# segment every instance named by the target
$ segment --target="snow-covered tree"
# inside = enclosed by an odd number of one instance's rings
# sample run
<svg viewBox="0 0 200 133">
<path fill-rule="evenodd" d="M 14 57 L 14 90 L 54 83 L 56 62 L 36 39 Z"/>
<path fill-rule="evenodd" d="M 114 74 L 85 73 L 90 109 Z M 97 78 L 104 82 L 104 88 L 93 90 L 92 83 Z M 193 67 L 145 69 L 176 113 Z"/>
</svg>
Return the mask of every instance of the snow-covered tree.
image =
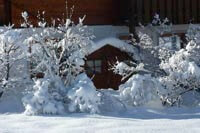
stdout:
<svg viewBox="0 0 200 133">
<path fill-rule="evenodd" d="M 154 100 L 158 101 L 159 100 L 159 96 L 156 92 L 162 91 L 162 86 L 159 81 L 156 77 L 153 77 L 158 70 L 153 68 L 158 68 L 159 70 L 159 62 L 155 63 L 156 59 L 154 59 L 156 54 L 158 55 L 158 53 L 157 49 L 153 46 L 151 38 L 146 34 L 140 33 L 138 35 L 139 39 L 139 42 L 136 42 L 132 41 L 134 46 L 138 47 L 139 51 L 140 49 L 140 54 L 141 60 L 136 61 L 132 60 L 124 62 L 120 62 L 118 61 L 114 64 L 112 68 L 113 72 L 122 76 L 122 80 L 123 80 L 127 81 L 125 83 L 119 86 L 119 100 L 124 104 L 130 106 L 141 106 L 146 104 Z M 156 67 L 153 66 L 155 65 Z"/>
<path fill-rule="evenodd" d="M 22 49 L 19 48 L 21 47 L 17 44 L 18 38 L 12 37 L 14 36 L 9 35 L 11 32 L 13 25 L 11 26 L 6 27 L 6 29 L 0 36 L 0 64 L 1 62 L 0 68 L 0 72 L 1 72 L 0 76 L 0 80 L 9 80 L 10 76 L 10 72 L 11 66 L 12 68 L 14 64 L 21 59 L 22 59 Z"/>
<path fill-rule="evenodd" d="M 146 72 L 148 71 L 144 69 L 144 65 L 143 63 L 137 64 L 134 62 L 130 61 L 129 63 L 121 62 L 118 61 L 112 66 L 111 71 L 112 69 L 114 73 L 117 74 L 121 75 L 122 76 L 122 80 L 124 80 L 137 73 L 142 72 Z"/>
<path fill-rule="evenodd" d="M 117 62 L 113 68 L 114 72 L 121 75 L 125 78 L 128 78 L 128 80 L 125 84 L 120 86 L 120 94 L 126 102 L 127 100 L 129 104 L 136 105 L 140 105 L 150 100 L 149 96 L 145 95 L 145 91 L 143 92 L 144 88 L 149 94 L 153 94 L 147 90 L 151 90 L 155 96 L 159 97 L 164 105 L 168 104 L 170 105 L 179 104 L 184 101 L 184 97 L 183 97 L 186 93 L 191 92 L 198 93 L 200 84 L 199 83 L 199 79 L 200 53 L 199 44 L 195 40 L 197 37 L 199 32 L 195 31 L 196 33 L 190 37 L 190 42 L 185 49 L 182 49 L 178 51 L 169 48 L 164 46 L 165 45 L 159 46 L 155 46 L 148 35 L 144 33 L 138 33 L 139 42 L 134 41 L 135 39 L 131 41 L 133 45 L 139 47 L 141 55 L 141 59 L 140 63 L 130 63 L 128 64 Z M 170 32 L 170 26 L 165 26 L 168 20 L 162 22 L 159 17 L 160 16 L 155 16 L 153 23 L 155 25 L 159 25 L 158 28 L 160 34 L 167 32 Z M 144 73 L 139 73 L 139 75 L 134 75 L 138 72 L 138 68 L 142 69 L 145 73 L 146 72 L 152 75 L 145 76 Z M 142 67 L 138 64 L 143 64 Z M 145 71 L 144 70 L 149 70 Z"/>
<path fill-rule="evenodd" d="M 8 25 L 10 26 L 5 27 L 3 32 L 0 35 L 0 82 L 1 90 L 3 90 L 5 91 L 19 85 L 19 84 L 24 83 L 23 81 L 25 77 L 25 74 L 23 74 L 19 76 L 20 72 L 21 72 L 24 70 L 25 64 L 21 63 L 24 58 L 25 60 L 25 54 L 23 46 L 21 43 L 22 36 L 19 32 L 12 29 L 13 25 Z"/>
<path fill-rule="evenodd" d="M 82 79 L 82 84 L 77 78 L 76 83 L 73 82 L 79 74 L 84 71 L 84 61 L 87 50 L 85 47 L 89 47 L 92 43 L 91 44 L 91 40 L 93 36 L 90 32 L 87 27 L 83 25 L 84 18 L 80 18 L 78 24 L 74 24 L 74 22 L 67 18 L 65 21 L 57 26 L 47 27 L 47 24 L 43 18 L 38 23 L 40 30 L 35 32 L 29 37 L 24 41 L 28 45 L 32 47 L 28 55 L 30 63 L 31 73 L 34 77 L 38 78 L 38 74 L 42 74 L 39 77 L 44 79 L 35 79 L 35 86 L 33 91 L 28 91 L 32 94 L 28 94 L 29 98 L 25 98 L 34 100 L 24 100 L 24 104 L 27 112 L 31 114 L 46 113 L 60 113 L 59 109 L 62 105 L 66 109 L 69 103 L 69 110 L 73 112 L 75 111 L 97 113 L 95 112 L 99 112 L 97 106 L 92 104 L 96 101 L 88 96 L 81 96 L 77 91 L 82 91 L 85 95 L 89 91 L 95 95 L 96 91 L 94 85 L 90 82 L 84 83 L 86 79 Z M 79 109 L 74 108 L 72 111 L 72 107 L 73 100 L 77 101 L 78 99 L 81 103 L 76 103 Z M 29 16 L 25 15 L 25 24 L 30 24 L 26 18 Z M 69 87 L 73 85 L 72 84 L 76 85 L 77 83 L 81 83 L 79 86 Z M 49 104 L 54 107 L 55 108 L 50 108 Z M 73 93 L 74 89 L 79 89 Z M 55 93 L 58 97 L 53 96 Z M 63 86 L 59 88 L 59 84 Z M 47 99 L 43 99 L 44 96 Z M 46 111 L 46 105 L 48 108 Z"/>
<path fill-rule="evenodd" d="M 39 26 L 43 25 L 42 26 L 42 31 L 33 35 L 29 38 L 28 37 L 27 42 L 32 43 L 32 47 L 31 56 L 32 62 L 35 66 L 32 71 L 36 73 L 38 73 L 42 72 L 47 75 L 54 76 L 54 75 L 58 75 L 62 78 L 66 85 L 69 85 L 74 78 L 81 72 L 83 71 L 84 61 L 84 57 L 86 52 L 83 48 L 89 45 L 91 45 L 91 41 L 90 41 L 93 36 L 89 33 L 87 27 L 83 25 L 83 19 L 80 19 L 79 24 L 75 25 L 71 20 L 67 19 L 66 18 L 66 23 L 63 25 L 58 26 L 60 27 L 55 27 L 45 28 L 45 23 L 43 22 L 39 22 Z M 56 39 L 55 35 L 59 35 L 61 37 L 57 38 Z"/>
</svg>

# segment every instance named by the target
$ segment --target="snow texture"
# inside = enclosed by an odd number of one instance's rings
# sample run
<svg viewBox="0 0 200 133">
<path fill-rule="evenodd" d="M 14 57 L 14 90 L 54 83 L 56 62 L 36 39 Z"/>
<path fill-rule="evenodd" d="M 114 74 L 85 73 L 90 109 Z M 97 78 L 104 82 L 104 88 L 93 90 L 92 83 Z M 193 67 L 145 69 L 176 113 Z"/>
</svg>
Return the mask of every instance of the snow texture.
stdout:
<svg viewBox="0 0 200 133">
<path fill-rule="evenodd" d="M 0 133 L 34 133 L 38 132 L 38 133 L 42 132 L 51 133 L 60 133 L 64 132 L 71 133 L 199 133 L 200 131 L 199 125 L 200 121 L 200 110 L 193 108 L 179 109 L 157 110 L 142 108 L 132 108 L 129 112 L 117 114 L 97 115 L 78 114 L 74 114 L 66 115 L 62 117 L 58 116 L 50 117 L 47 116 L 43 117 L 39 116 L 35 116 L 29 117 L 22 114 L 9 114 L 11 115 L 1 114 L 0 117 Z"/>
<path fill-rule="evenodd" d="M 72 85 L 70 90 L 69 91 L 67 95 L 71 101 L 69 104 L 69 111 L 72 112 L 83 112 L 98 113 L 100 112 L 99 107 L 98 107 L 100 103 L 101 97 L 101 96 L 96 90 L 96 88 L 91 80 L 92 79 L 89 79 L 85 73 L 83 73 L 78 76 L 77 76 Z"/>
<path fill-rule="evenodd" d="M 135 74 L 137 75 L 133 75 L 128 81 L 123 84 L 119 86 L 120 97 L 123 102 L 129 105 L 134 106 L 139 106 L 147 104 L 147 103 L 155 100 L 156 102 L 159 98 L 159 96 L 157 94 L 158 89 L 160 89 L 161 85 L 159 84 L 157 80 L 149 75 L 143 75 Z"/>
<path fill-rule="evenodd" d="M 51 92 L 50 94 L 50 91 L 52 91 L 52 87 L 56 87 L 57 89 L 55 90 L 57 90 L 61 89 L 57 86 L 54 86 L 52 85 L 54 81 L 52 81 L 49 79 L 43 78 L 45 79 L 39 79 L 35 81 L 35 85 L 33 87 L 34 92 L 32 93 L 30 93 L 23 98 L 22 100 L 25 107 L 25 114 L 30 115 L 47 114 L 62 114 L 64 111 L 64 107 L 62 103 L 57 100 L 56 99 L 54 96 L 55 92 Z M 54 80 L 58 82 L 58 81 L 54 79 Z M 60 95 L 59 97 L 61 97 Z"/>
<path fill-rule="evenodd" d="M 165 97 L 169 97 L 167 101 L 170 104 L 172 104 L 186 100 L 181 97 L 181 95 L 191 91 L 194 91 L 195 96 L 197 93 L 199 96 L 200 77 L 199 56 L 199 52 L 200 46 L 198 45 L 193 41 L 191 41 L 186 47 L 186 49 L 182 49 L 176 52 L 166 61 L 161 63 L 160 66 L 165 71 L 167 75 L 163 77 L 160 78 L 160 80 L 163 85 L 167 91 L 165 95 L 167 96 Z M 189 103 L 192 105 L 198 105 L 199 103 L 199 98 L 197 97 L 196 101 Z M 194 98 L 194 95 L 189 96 Z"/>
<path fill-rule="evenodd" d="M 133 53 L 134 54 L 133 57 L 137 60 L 138 60 L 141 58 L 137 55 L 139 55 L 139 52 L 137 48 L 132 45 L 129 44 L 124 41 L 121 40 L 113 37 L 111 38 L 105 38 L 101 40 L 94 42 L 93 42 L 92 46 L 88 47 L 85 48 L 88 50 L 87 55 L 88 55 L 94 52 L 107 45 L 109 45 L 119 49 L 122 51 L 129 53 Z"/>
</svg>

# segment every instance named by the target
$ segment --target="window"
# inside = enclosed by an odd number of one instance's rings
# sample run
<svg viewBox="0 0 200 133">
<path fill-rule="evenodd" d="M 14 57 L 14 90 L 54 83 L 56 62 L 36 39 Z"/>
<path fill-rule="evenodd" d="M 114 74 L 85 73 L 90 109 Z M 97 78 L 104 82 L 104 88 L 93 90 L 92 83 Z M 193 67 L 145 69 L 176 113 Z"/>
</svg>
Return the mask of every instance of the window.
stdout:
<svg viewBox="0 0 200 133">
<path fill-rule="evenodd" d="M 90 60 L 86 61 L 86 71 L 88 74 L 92 74 L 101 73 L 102 72 L 101 67 L 102 63 L 101 60 Z"/>
</svg>

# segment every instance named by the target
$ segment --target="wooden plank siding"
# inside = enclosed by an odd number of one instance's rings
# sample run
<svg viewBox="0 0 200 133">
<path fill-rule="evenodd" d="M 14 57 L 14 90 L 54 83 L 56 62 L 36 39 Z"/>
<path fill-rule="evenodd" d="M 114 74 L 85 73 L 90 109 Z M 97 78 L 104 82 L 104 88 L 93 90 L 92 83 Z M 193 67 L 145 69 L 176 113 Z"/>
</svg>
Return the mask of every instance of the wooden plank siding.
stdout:
<svg viewBox="0 0 200 133">
<path fill-rule="evenodd" d="M 68 0 L 68 13 L 67 13 L 66 8 L 66 4 L 65 0 L 47 0 L 35 0 L 12 0 L 12 23 L 13 21 L 18 27 L 22 20 L 21 16 L 21 12 L 26 11 L 30 14 L 30 19 L 35 23 L 36 23 L 38 11 L 46 11 L 46 18 L 49 22 L 50 21 L 52 17 L 53 19 L 60 18 L 66 18 L 67 14 L 70 15 L 70 9 L 73 5 L 74 6 L 74 10 L 72 18 L 75 22 L 77 22 L 79 17 L 84 17 L 82 16 L 86 15 L 85 23 L 90 25 L 94 25 L 115 24 L 119 24 L 123 23 L 128 16 L 128 8 L 126 8 L 128 4 L 123 1 L 124 0 L 120 0 L 116 3 L 115 0 Z"/>
<path fill-rule="evenodd" d="M 167 0 L 166 7 L 167 5 L 166 9 L 167 8 L 166 16 L 168 16 L 168 19 L 171 20 L 172 20 L 172 15 L 173 17 L 172 13 L 173 15 L 172 10 L 172 4 L 173 0 Z"/>
<path fill-rule="evenodd" d="M 178 23 L 184 23 L 183 20 L 184 19 L 183 14 L 183 0 L 178 0 L 178 4 L 177 2 L 178 8 L 178 16 L 177 14 L 178 18 Z"/>
<path fill-rule="evenodd" d="M 129 25 L 132 27 L 138 25 L 139 21 L 143 24 L 150 23 L 155 13 L 158 13 L 163 19 L 166 17 L 170 19 L 173 24 L 187 24 L 191 22 L 196 23 L 200 23 L 200 0 L 68 0 L 68 8 L 74 6 L 73 20 L 77 23 L 78 17 L 87 16 L 84 24 L 93 25 L 125 25 L 128 19 L 130 21 Z M 65 0 L 47 0 L 30 0 L 0 0 L 0 24 L 6 24 L 11 21 L 18 26 L 23 21 L 21 17 L 21 12 L 26 11 L 29 13 L 31 21 L 36 24 L 36 22 L 38 11 L 46 11 L 46 18 L 49 22 L 53 18 L 66 18 L 67 15 L 65 5 Z"/>
<path fill-rule="evenodd" d="M 167 17 L 173 24 L 187 24 L 191 22 L 194 23 L 200 23 L 200 0 L 132 0 L 135 1 L 131 3 L 137 3 L 137 10 L 131 13 L 133 14 L 130 17 L 138 18 L 134 21 L 137 21 L 137 26 L 139 22 L 140 22 L 144 24 L 150 23 L 152 19 L 152 15 L 155 15 L 155 13 L 159 14 L 162 19 L 163 17 L 163 19 Z M 132 4 L 132 8 L 135 8 L 135 6 L 136 5 Z M 136 22 L 132 23 L 135 25 Z"/>
<path fill-rule="evenodd" d="M 11 20 L 11 14 L 10 16 L 11 13 L 10 0 L 0 0 L 0 25 L 7 25 Z"/>
<path fill-rule="evenodd" d="M 198 9 L 196 8 L 197 2 L 197 0 L 192 0 L 192 6 L 191 4 L 192 11 L 191 9 L 192 15 L 192 20 L 195 24 L 197 21 L 197 15 Z"/>
<path fill-rule="evenodd" d="M 144 4 L 144 20 L 147 24 L 151 19 L 151 9 L 150 11 L 151 2 L 150 4 L 151 0 L 144 0 L 145 1 L 143 2 L 147 4 Z"/>
<path fill-rule="evenodd" d="M 0 20 L 0 25 L 3 25 L 5 20 L 3 19 L 5 19 L 4 8 L 4 1 L 2 0 L 0 0 L 0 15 L 1 13 Z"/>
</svg>

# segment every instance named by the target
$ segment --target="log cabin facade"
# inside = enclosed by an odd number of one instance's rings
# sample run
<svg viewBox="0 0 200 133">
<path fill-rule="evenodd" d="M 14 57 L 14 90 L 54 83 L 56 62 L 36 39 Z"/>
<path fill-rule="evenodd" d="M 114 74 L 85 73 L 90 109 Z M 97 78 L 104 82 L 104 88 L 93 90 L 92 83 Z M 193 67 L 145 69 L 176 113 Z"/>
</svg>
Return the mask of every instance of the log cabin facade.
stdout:
<svg viewBox="0 0 200 133">
<path fill-rule="evenodd" d="M 89 25 L 124 25 L 128 24 L 132 27 L 138 25 L 139 22 L 144 23 L 150 23 L 155 13 L 157 13 L 163 18 L 167 17 L 175 24 L 187 24 L 191 22 L 196 23 L 200 22 L 200 0 L 68 0 L 68 7 L 74 7 L 73 19 L 77 20 L 78 17 L 82 16 L 87 15 L 85 23 Z M 26 11 L 28 12 L 33 23 L 37 18 L 38 11 L 46 11 L 46 17 L 49 22 L 52 18 L 54 19 L 59 18 L 63 18 L 67 16 L 66 5 L 65 0 L 20 0 L 0 0 L 0 25 L 7 24 L 10 22 L 16 24 L 17 28 L 22 20 L 21 16 L 21 12 Z M 68 15 L 70 11 L 68 8 Z"/>
<path fill-rule="evenodd" d="M 67 5 L 68 9 L 66 9 L 66 0 L 58 0 L 60 1 L 54 0 L 4 0 L 0 0 L 1 1 L 0 6 L 1 6 L 2 14 L 1 12 L 3 18 L 1 21 L 6 24 L 6 23 L 10 22 L 16 25 L 16 27 L 19 27 L 22 20 L 21 15 L 22 11 L 27 11 L 29 14 L 30 18 L 33 23 L 37 20 L 38 11 L 43 12 L 41 11 L 46 11 L 45 17 L 50 23 L 51 19 L 55 19 L 59 18 L 60 19 L 68 17 L 71 13 L 71 9 L 74 5 L 73 16 L 72 14 L 72 19 L 76 21 L 79 17 L 83 17 L 85 14 L 87 17 L 87 19 L 85 19 L 85 24 L 92 25 L 120 25 L 124 22 L 122 22 L 126 17 L 127 12 L 126 3 L 123 2 L 123 0 L 118 0 L 120 1 L 116 2 L 113 0 L 69 0 L 67 1 Z"/>
<path fill-rule="evenodd" d="M 125 33 L 134 32 L 136 27 L 140 23 L 144 24 L 148 24 L 152 19 L 155 13 L 160 14 L 161 18 L 167 17 L 174 24 L 187 24 L 191 22 L 196 23 L 200 22 L 200 0 L 68 0 L 67 4 L 68 8 L 66 9 L 66 0 L 0 0 L 0 25 L 4 25 L 10 23 L 14 23 L 16 28 L 19 27 L 23 20 L 21 16 L 21 12 L 26 11 L 29 13 L 29 17 L 32 23 L 36 25 L 38 12 L 46 11 L 45 16 L 46 20 L 50 23 L 54 19 L 60 18 L 60 19 L 68 17 L 71 13 L 71 8 L 74 4 L 74 8 L 72 18 L 76 23 L 79 17 L 86 15 L 85 24 L 92 26 L 104 26 L 100 29 L 105 29 L 104 33 L 100 35 L 106 34 L 101 38 L 109 36 L 106 36 L 112 32 L 108 32 L 108 30 L 110 28 L 110 31 L 118 30 L 119 31 L 113 34 L 121 34 Z M 89 54 L 87 57 L 85 68 L 88 75 L 92 78 L 94 83 L 97 88 L 112 88 L 117 89 L 121 83 L 121 77 L 108 70 L 110 66 L 108 65 L 114 63 L 117 59 L 121 61 L 127 60 L 131 58 L 127 53 L 128 52 L 123 51 L 118 47 L 114 47 L 109 41 L 107 44 Z M 127 32 L 122 30 L 121 26 L 129 27 Z M 109 27 L 105 27 L 105 25 L 112 25 Z"/>
</svg>

